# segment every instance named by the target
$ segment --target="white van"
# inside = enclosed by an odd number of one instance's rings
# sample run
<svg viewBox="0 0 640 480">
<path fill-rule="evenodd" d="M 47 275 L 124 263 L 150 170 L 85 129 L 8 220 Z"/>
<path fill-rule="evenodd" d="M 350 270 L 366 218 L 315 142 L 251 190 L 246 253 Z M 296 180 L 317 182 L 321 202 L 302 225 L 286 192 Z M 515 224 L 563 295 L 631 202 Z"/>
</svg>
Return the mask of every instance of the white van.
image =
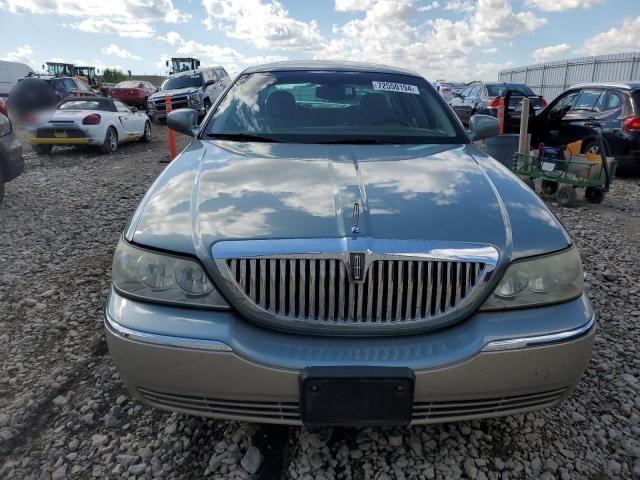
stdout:
<svg viewBox="0 0 640 480">
<path fill-rule="evenodd" d="M 16 62 L 2 61 L 0 59 L 0 98 L 4 97 L 4 98 L 8 97 L 9 93 L 18 80 L 23 78 L 29 74 L 34 72 L 32 68 L 25 64 Z"/>
</svg>

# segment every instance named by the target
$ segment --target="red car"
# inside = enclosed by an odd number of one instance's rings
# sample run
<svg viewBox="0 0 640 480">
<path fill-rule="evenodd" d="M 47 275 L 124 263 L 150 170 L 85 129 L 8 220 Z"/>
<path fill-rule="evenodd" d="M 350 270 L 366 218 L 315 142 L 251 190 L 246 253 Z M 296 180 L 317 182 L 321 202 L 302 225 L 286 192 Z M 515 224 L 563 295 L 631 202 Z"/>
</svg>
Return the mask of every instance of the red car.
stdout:
<svg viewBox="0 0 640 480">
<path fill-rule="evenodd" d="M 151 83 L 144 81 L 124 81 L 119 83 L 114 87 L 110 88 L 108 92 L 109 96 L 117 99 L 128 105 L 139 107 L 145 109 L 147 108 L 147 98 L 158 90 Z"/>
</svg>

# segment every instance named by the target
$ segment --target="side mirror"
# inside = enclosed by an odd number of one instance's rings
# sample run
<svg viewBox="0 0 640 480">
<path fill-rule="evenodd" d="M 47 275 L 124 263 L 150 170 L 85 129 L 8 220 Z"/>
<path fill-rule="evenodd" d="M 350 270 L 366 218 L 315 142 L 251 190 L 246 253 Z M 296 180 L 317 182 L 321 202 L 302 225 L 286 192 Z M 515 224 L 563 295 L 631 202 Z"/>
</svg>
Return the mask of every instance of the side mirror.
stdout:
<svg viewBox="0 0 640 480">
<path fill-rule="evenodd" d="M 214 80 L 209 80 L 205 82 L 206 87 L 207 86 L 213 85 L 217 82 Z"/>
<path fill-rule="evenodd" d="M 198 115 L 196 111 L 191 109 L 177 109 L 177 110 L 170 112 L 167 117 L 167 126 L 171 129 L 189 136 L 194 136 L 197 126 Z"/>
<path fill-rule="evenodd" d="M 137 107 L 133 106 L 131 107 L 130 107 L 133 113 L 136 113 L 138 111 Z"/>
<path fill-rule="evenodd" d="M 469 123 L 469 137 L 472 141 L 476 141 L 491 137 L 497 136 L 499 133 L 499 123 L 497 118 L 488 115 L 476 114 L 471 117 Z"/>
</svg>

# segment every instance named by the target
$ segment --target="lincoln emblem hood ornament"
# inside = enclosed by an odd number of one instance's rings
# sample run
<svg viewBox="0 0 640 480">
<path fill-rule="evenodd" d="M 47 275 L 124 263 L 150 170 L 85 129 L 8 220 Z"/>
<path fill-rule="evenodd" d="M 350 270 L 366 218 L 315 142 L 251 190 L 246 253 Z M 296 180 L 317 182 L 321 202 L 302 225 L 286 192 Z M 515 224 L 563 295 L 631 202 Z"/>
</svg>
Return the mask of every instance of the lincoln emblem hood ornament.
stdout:
<svg viewBox="0 0 640 480">
<path fill-rule="evenodd" d="M 351 232 L 355 235 L 354 236 L 358 234 L 360 230 L 359 224 L 359 220 L 360 208 L 358 203 L 356 202 L 353 207 L 352 222 Z"/>
</svg>

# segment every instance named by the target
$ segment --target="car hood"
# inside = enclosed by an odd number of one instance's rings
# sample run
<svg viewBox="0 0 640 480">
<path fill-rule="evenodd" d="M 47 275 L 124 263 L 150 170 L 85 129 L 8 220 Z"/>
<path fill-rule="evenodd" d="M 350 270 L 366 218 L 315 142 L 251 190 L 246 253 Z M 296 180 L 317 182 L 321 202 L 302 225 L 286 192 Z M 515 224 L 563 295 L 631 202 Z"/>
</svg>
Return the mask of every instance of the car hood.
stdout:
<svg viewBox="0 0 640 480">
<path fill-rule="evenodd" d="M 359 236 L 386 239 L 415 239 L 479 243 L 494 245 L 503 257 L 514 258 L 564 249 L 570 242 L 563 228 L 536 195 L 499 163 L 470 145 L 333 145 L 245 143 L 195 140 L 163 173 L 149 190 L 131 221 L 126 236 L 137 243 L 161 249 L 208 257 L 212 245 L 220 240 L 290 238 L 333 238 L 350 236 L 355 202 L 359 204 Z"/>
<path fill-rule="evenodd" d="M 151 98 L 156 99 L 164 98 L 167 94 L 173 96 L 177 95 L 190 94 L 198 92 L 198 88 L 194 87 L 188 87 L 184 88 L 171 90 L 164 90 L 156 93 L 151 96 Z"/>
</svg>

